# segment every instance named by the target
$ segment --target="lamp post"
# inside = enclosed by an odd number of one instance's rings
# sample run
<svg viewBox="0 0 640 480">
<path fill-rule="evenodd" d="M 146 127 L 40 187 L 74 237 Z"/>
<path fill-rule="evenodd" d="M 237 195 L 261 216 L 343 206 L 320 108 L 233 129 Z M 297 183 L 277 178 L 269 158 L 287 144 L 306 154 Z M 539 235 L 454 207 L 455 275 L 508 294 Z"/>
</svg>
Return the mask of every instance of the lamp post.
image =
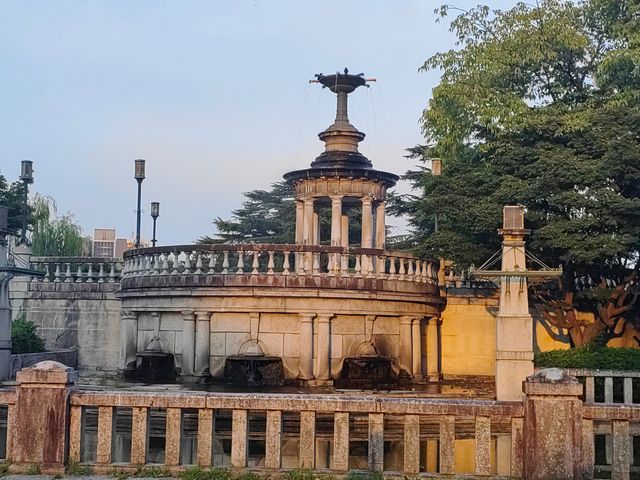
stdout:
<svg viewBox="0 0 640 480">
<path fill-rule="evenodd" d="M 145 160 L 141 159 L 134 160 L 135 170 L 134 177 L 137 182 L 138 186 L 137 197 L 137 207 L 136 212 L 137 216 L 136 237 L 134 246 L 138 249 L 141 245 L 140 239 L 141 217 L 141 184 L 145 177 Z"/>
<path fill-rule="evenodd" d="M 151 216 L 153 220 L 153 234 L 151 242 L 152 242 L 152 247 L 154 247 L 155 248 L 157 240 L 156 239 L 156 223 L 157 219 L 159 216 L 159 202 L 151 202 Z"/>
<path fill-rule="evenodd" d="M 20 179 L 24 185 L 24 195 L 22 209 L 22 224 L 21 239 L 20 243 L 27 246 L 26 230 L 27 232 L 27 213 L 28 191 L 28 185 L 33 183 L 33 162 L 29 160 L 23 160 L 21 163 L 21 170 Z"/>
</svg>

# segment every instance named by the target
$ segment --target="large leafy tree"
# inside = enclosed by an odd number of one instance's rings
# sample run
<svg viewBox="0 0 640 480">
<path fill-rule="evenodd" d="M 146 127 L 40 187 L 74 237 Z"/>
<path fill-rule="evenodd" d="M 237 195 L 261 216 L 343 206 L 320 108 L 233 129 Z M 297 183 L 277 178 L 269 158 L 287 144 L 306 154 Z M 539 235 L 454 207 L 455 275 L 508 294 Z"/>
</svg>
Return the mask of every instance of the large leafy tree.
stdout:
<svg viewBox="0 0 640 480">
<path fill-rule="evenodd" d="M 37 195 L 33 198 L 33 230 L 31 246 L 33 254 L 37 256 L 81 256 L 83 248 L 83 241 L 81 228 L 74 221 L 73 215 L 69 214 L 56 216 L 57 210 L 55 200 Z"/>
<path fill-rule="evenodd" d="M 426 162 L 423 167 L 406 175 L 422 195 L 405 198 L 398 210 L 410 215 L 421 250 L 453 259 L 460 266 L 481 262 L 500 247 L 496 229 L 500 227 L 502 205 L 519 204 L 526 206 L 528 227 L 533 230 L 528 247 L 549 264 L 561 262 L 565 273 L 557 289 L 537 290 L 536 294 L 543 324 L 552 336 L 577 346 L 621 335 L 627 321 L 637 321 L 640 187 L 640 43 L 638 23 L 640 8 L 636 1 L 590 0 L 579 3 L 543 0 L 536 5 L 520 4 L 507 12 L 493 11 L 486 6 L 462 12 L 450 23 L 461 48 L 433 55 L 422 68 L 442 70 L 442 77 L 423 115 L 423 127 L 429 145 L 409 150 L 411 155 Z M 428 157 L 443 158 L 442 176 L 433 176 L 428 167 Z M 589 309 L 595 313 L 595 323 L 579 320 L 577 309 Z M 443 17 L 453 10 L 444 6 L 439 11 Z"/>
<path fill-rule="evenodd" d="M 8 207 L 8 227 L 10 231 L 17 232 L 22 227 L 22 217 L 24 193 L 24 183 L 18 181 L 11 183 L 7 182 L 6 178 L 0 174 L 0 205 Z M 31 222 L 31 208 L 29 205 L 27 211 L 29 225 Z"/>
</svg>

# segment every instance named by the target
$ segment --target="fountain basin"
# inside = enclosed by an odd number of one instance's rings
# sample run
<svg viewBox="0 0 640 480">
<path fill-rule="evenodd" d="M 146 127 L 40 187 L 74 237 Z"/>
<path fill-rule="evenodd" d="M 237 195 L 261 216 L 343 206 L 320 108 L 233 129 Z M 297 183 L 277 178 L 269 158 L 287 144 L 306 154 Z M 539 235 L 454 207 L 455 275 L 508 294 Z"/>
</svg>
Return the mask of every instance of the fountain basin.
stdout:
<svg viewBox="0 0 640 480">
<path fill-rule="evenodd" d="M 135 376 L 136 380 L 146 383 L 175 383 L 176 377 L 174 356 L 173 354 L 160 351 L 152 351 L 146 350 L 136 355 L 137 363 Z"/>
<path fill-rule="evenodd" d="M 397 383 L 393 373 L 391 359 L 380 356 L 363 356 L 359 357 L 345 357 L 341 378 L 335 382 L 337 388 L 383 388 L 386 386 L 392 386 Z"/>
<path fill-rule="evenodd" d="M 284 369 L 281 357 L 269 356 L 236 355 L 227 357 L 225 361 L 224 376 L 226 383 L 242 386 L 278 386 L 284 384 Z"/>
</svg>

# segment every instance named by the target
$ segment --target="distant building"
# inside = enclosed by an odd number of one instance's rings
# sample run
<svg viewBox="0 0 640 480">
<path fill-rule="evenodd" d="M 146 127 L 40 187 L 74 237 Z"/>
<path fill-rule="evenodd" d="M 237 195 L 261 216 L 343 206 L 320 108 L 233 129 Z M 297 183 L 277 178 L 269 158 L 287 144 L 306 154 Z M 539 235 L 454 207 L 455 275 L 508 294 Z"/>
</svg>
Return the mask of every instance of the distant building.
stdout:
<svg viewBox="0 0 640 480">
<path fill-rule="evenodd" d="M 126 238 L 117 238 L 116 230 L 112 228 L 96 228 L 94 232 L 92 251 L 92 257 L 107 258 L 122 257 L 124 252 L 130 247 Z"/>
</svg>

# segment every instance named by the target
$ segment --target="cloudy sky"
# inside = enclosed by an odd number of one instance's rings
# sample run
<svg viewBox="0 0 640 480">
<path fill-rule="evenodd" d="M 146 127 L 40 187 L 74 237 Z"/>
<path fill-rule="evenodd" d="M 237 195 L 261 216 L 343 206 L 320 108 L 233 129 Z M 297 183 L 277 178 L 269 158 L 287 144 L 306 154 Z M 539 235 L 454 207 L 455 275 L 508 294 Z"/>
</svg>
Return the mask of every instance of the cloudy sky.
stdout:
<svg viewBox="0 0 640 480">
<path fill-rule="evenodd" d="M 437 23 L 433 10 L 441 3 L 430 0 L 329 0 L 312 2 L 305 0 L 40 0 L 0 0 L 0 172 L 10 180 L 18 178 L 21 159 L 33 159 L 36 179 L 33 190 L 56 199 L 60 213 L 72 212 L 86 234 L 96 227 L 115 227 L 122 236 L 134 236 L 136 187 L 133 177 L 133 159 L 147 159 L 147 178 L 143 184 L 143 234 L 150 237 L 149 201 L 160 201 L 159 238 L 161 244 L 189 243 L 201 235 L 213 233 L 212 218 L 226 217 L 241 204 L 243 191 L 267 187 L 288 170 L 305 168 L 323 149 L 316 135 L 333 121 L 335 104 L 331 93 L 307 82 L 318 72 L 330 73 L 346 68 L 379 79 L 370 89 L 360 89 L 350 97 L 350 120 L 368 136 L 360 147 L 378 169 L 401 173 L 412 167 L 412 162 L 403 157 L 404 149 L 422 141 L 419 118 L 439 77 L 437 72 L 421 73 L 417 70 L 428 56 L 455 45 L 446 23 Z M 490 1 L 495 8 L 510 8 L 516 1 Z M 455 4 L 468 9 L 478 1 L 460 0 Z"/>
</svg>

